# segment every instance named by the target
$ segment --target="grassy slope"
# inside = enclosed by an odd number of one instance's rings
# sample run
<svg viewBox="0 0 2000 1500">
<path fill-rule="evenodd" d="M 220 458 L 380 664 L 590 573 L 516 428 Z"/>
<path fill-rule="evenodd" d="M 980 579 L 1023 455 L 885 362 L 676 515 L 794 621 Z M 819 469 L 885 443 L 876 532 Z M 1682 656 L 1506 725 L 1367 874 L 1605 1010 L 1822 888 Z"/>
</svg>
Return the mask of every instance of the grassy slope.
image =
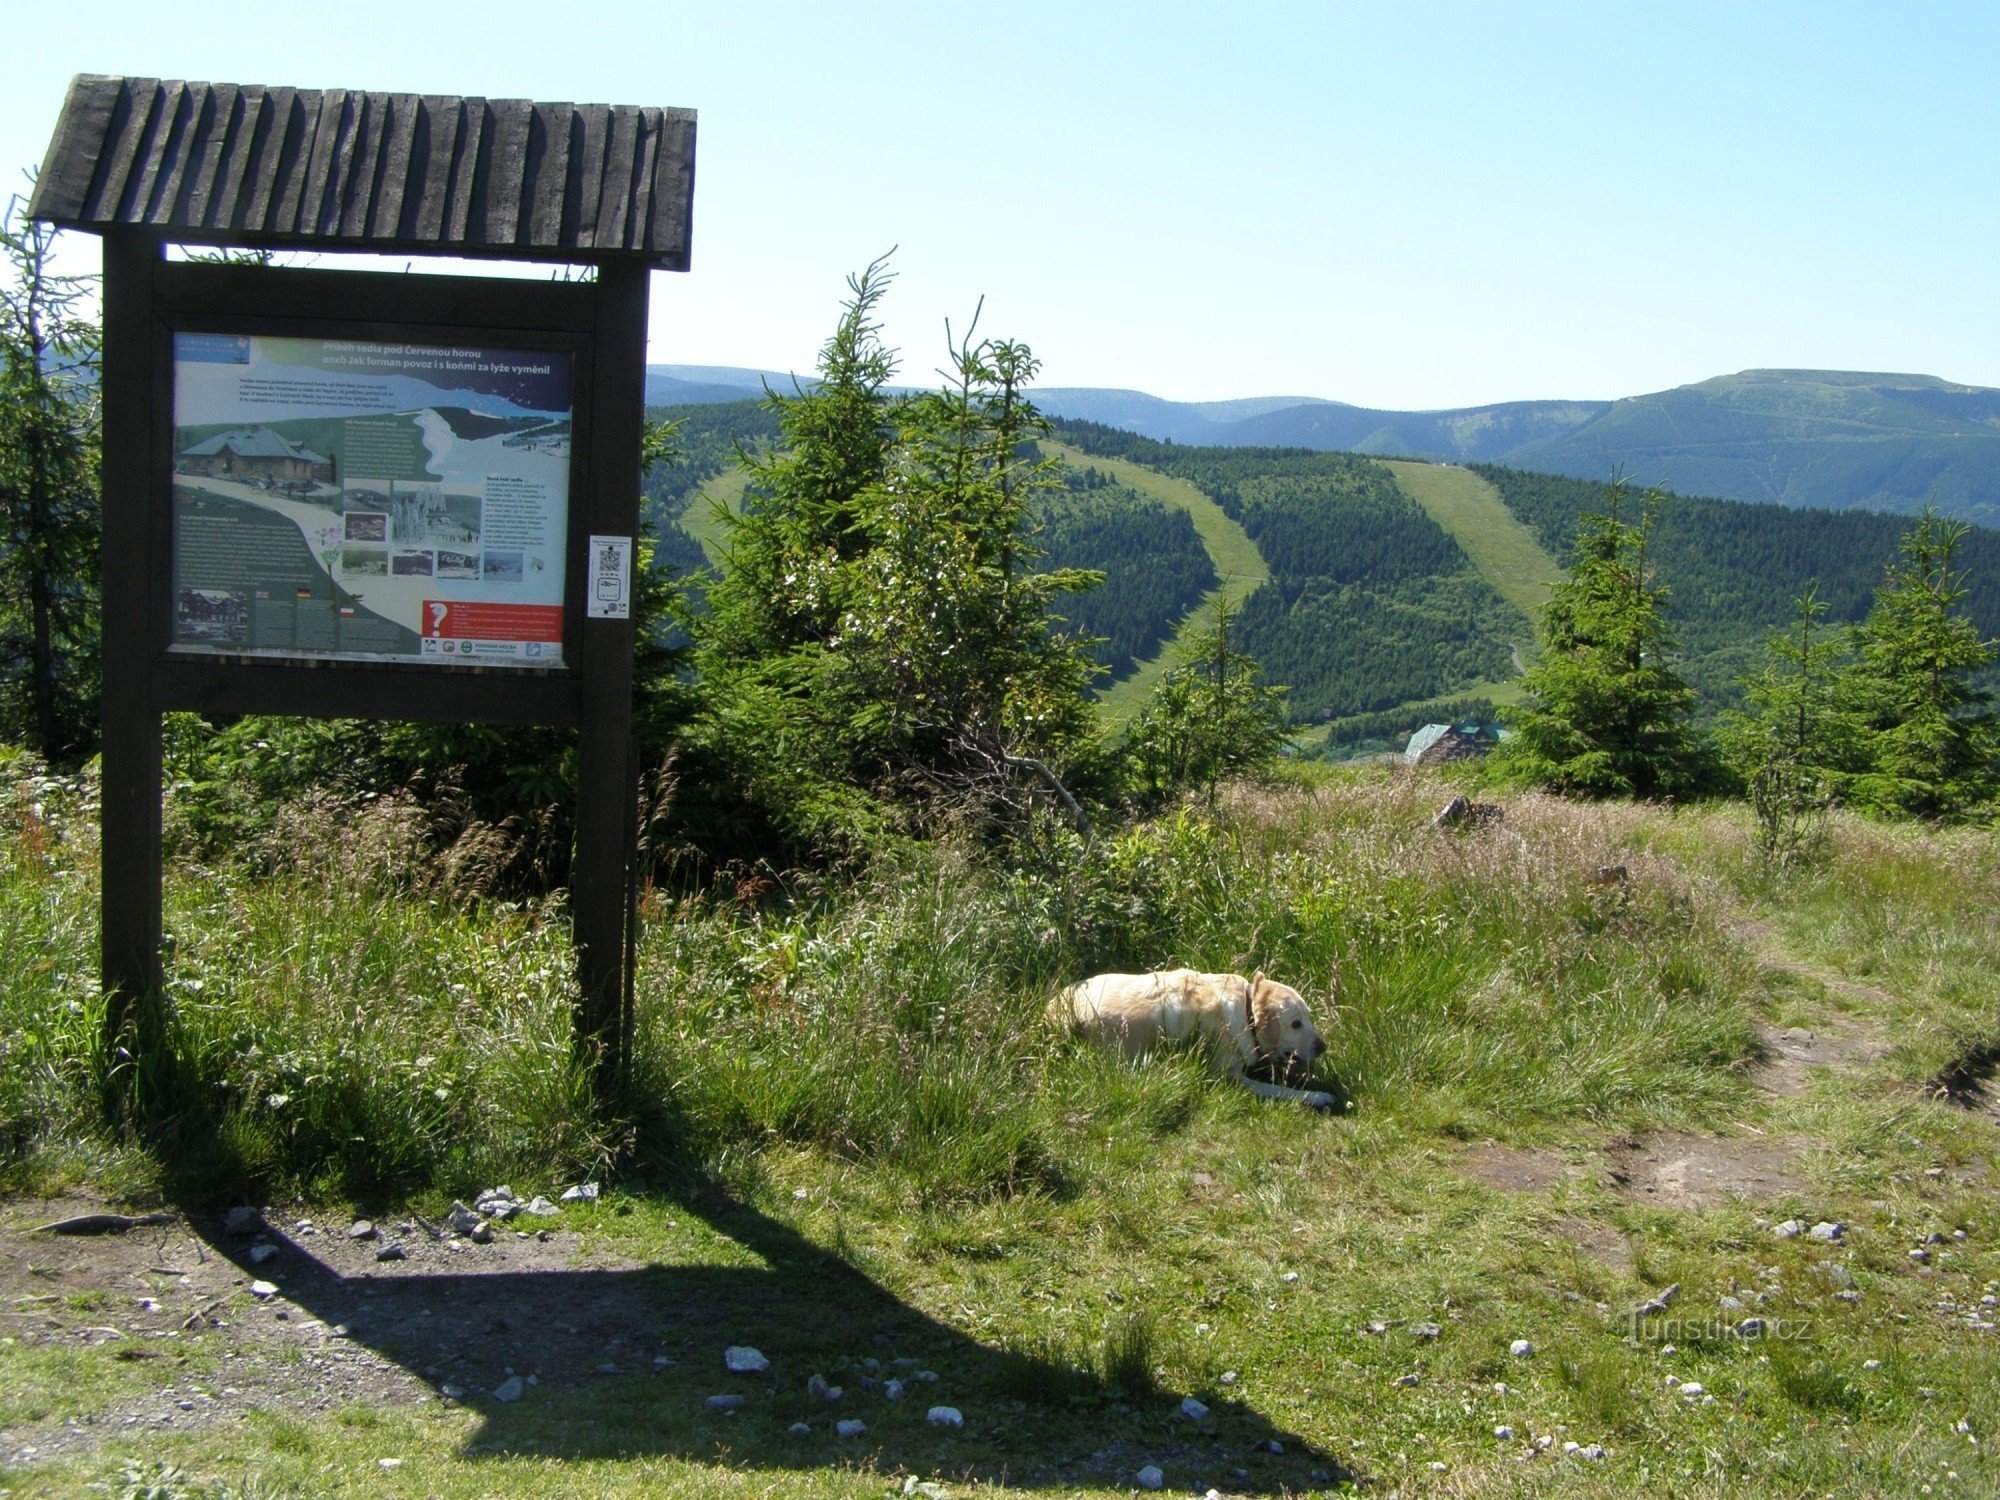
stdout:
<svg viewBox="0 0 2000 1500">
<path fill-rule="evenodd" d="M 1542 547 L 1530 530 L 1511 513 L 1496 490 L 1478 475 L 1462 467 L 1382 459 L 1402 489 L 1460 544 L 1482 575 L 1512 605 L 1532 621 L 1563 574 L 1561 564 Z M 1524 651 L 1532 649 L 1532 642 L 1518 643 Z"/>
<path fill-rule="evenodd" d="M 1047 442 L 1044 449 L 1078 467 L 1092 466 L 1109 474 L 1119 483 L 1189 514 L 1222 582 L 1182 622 L 1178 633 L 1198 628 L 1204 614 L 1218 596 L 1237 606 L 1269 578 L 1269 571 L 1251 538 L 1210 499 L 1193 485 L 1124 460 L 1089 455 L 1060 443 Z M 1109 721 L 1116 726 L 1131 721 L 1157 686 L 1172 660 L 1174 642 L 1170 639 L 1159 653 L 1105 693 L 1099 701 Z"/>
<path fill-rule="evenodd" d="M 725 538 L 723 526 L 717 515 L 718 506 L 733 514 L 740 512 L 744 491 L 748 482 L 748 471 L 740 466 L 731 466 L 703 485 L 680 518 L 680 524 L 702 547 L 712 565 L 720 565 Z"/>
<path fill-rule="evenodd" d="M 1318 1492 L 1311 1470 L 1351 1469 L 1375 1492 L 1647 1495 L 1990 1493 L 2000 1342 L 1965 1318 L 2000 1287 L 1996 1127 L 1916 1085 L 1996 1022 L 1995 837 L 1840 823 L 1821 872 L 1785 883 L 1758 874 L 1738 814 L 1512 801 L 1502 832 L 1446 839 L 1425 830 L 1447 784 L 1343 774 L 1311 789 L 1235 793 L 1212 818 L 1183 814 L 1071 856 L 1059 881 L 921 858 L 831 902 L 654 906 L 646 917 L 639 997 L 640 1086 L 677 1113 L 676 1135 L 740 1205 L 633 1185 L 578 1216 L 595 1255 L 655 1266 L 672 1369 L 550 1383 L 503 1407 L 480 1370 L 461 1404 L 346 1396 L 327 1411 L 274 1406 L 196 1434 L 121 1425 L 134 1389 L 200 1394 L 242 1377 L 219 1329 L 197 1328 L 152 1362 L 82 1332 L 115 1312 L 36 1299 L 0 1346 L 9 1459 L 45 1427 L 94 1414 L 83 1452 L 10 1468 L 14 1494 L 65 1494 L 163 1458 L 259 1494 L 882 1496 L 909 1474 L 1006 1493 L 1123 1496 L 1139 1464 L 1160 1463 L 1175 1490 Z M 201 1066 L 237 1079 L 237 1146 L 309 1167 L 317 1150 L 284 1141 L 316 1112 L 375 1098 L 376 1151 L 438 1082 L 453 1096 L 423 1210 L 494 1178 L 547 1183 L 579 1164 L 562 1079 L 560 932 L 539 913 L 455 911 L 319 863 L 281 879 L 185 869 L 169 888 L 183 1022 Z M 146 1186 L 144 1154 L 81 1135 L 70 1155 L 49 1122 L 84 1130 L 91 1084 L 59 1063 L 92 1025 L 67 999 L 91 957 L 89 825 L 37 787 L 0 809 L 0 1030 L 9 1048 L 7 1122 L 49 1148 L 14 1165 L 16 1182 Z M 1260 1104 L 1183 1061 L 1126 1070 L 1056 1041 L 1036 1019 L 1043 995 L 1082 967 L 1173 962 L 1271 967 L 1320 1000 L 1338 983 L 1328 1062 L 1357 1107 L 1330 1121 Z M 1777 1095 L 1751 1085 L 1755 1020 L 1882 1039 L 1888 1054 Z M 1647 1161 L 1740 1148 L 1780 1156 L 1787 1181 L 1693 1203 L 1620 1181 Z M 943 1378 L 896 1407 L 852 1378 L 882 1331 Z M 844 1382 L 866 1437 L 836 1440 L 801 1389 L 816 1369 Z M 1774 973 L 1737 932 L 1755 914 L 1809 961 Z M 374 812 L 300 854 L 337 865 L 369 846 Z M 1842 1243 L 1775 1239 L 1767 1226 L 1789 1216 L 1846 1222 Z M 753 1342 L 775 1360 L 770 1380 L 726 1379 L 720 1351 Z M 1674 1316 L 1632 1329 L 1623 1312 L 1675 1283 Z M 1749 1342 L 1725 1331 L 1746 1312 L 1777 1321 L 1782 1337 Z M 702 1397 L 729 1388 L 750 1398 L 739 1417 L 706 1414 Z M 930 1399 L 966 1412 L 956 1436 L 923 1425 Z M 338 1223 L 348 1200 L 309 1188 L 315 1219 Z M 1594 885 L 1595 865 L 1615 856 L 1633 872 L 1625 886 Z M 1836 1300 L 1822 1263 L 1844 1266 L 1860 1300 Z M 1563 1440 L 1606 1445 L 1602 1463 L 1560 1456 Z M 291 1124 L 253 1107 L 282 1082 Z M 1200 1426 L 1176 1414 L 1187 1393 L 1213 1408 Z M 1937 1230 L 1927 1266 L 1906 1251 Z"/>
</svg>

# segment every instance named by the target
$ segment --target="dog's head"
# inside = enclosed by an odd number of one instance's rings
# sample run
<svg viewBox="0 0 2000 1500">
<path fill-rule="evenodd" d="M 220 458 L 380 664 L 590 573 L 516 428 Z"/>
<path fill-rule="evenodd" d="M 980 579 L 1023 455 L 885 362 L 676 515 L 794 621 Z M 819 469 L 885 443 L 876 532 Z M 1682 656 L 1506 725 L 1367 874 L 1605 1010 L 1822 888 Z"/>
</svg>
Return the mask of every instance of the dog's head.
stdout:
<svg viewBox="0 0 2000 1500">
<path fill-rule="evenodd" d="M 1271 980 L 1259 972 L 1249 982 L 1249 1020 L 1258 1055 L 1277 1064 L 1286 1071 L 1309 1072 L 1312 1063 L 1327 1050 L 1302 996 L 1291 987 Z"/>
</svg>

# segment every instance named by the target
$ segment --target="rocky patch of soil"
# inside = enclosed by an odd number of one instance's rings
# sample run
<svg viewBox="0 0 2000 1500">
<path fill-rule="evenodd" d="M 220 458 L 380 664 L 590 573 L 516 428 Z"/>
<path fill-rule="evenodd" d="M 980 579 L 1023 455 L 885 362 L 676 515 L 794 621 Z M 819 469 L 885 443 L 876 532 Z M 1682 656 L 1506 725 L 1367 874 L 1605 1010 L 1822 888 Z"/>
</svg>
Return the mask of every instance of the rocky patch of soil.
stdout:
<svg viewBox="0 0 2000 1500">
<path fill-rule="evenodd" d="M 304 1415 L 355 1400 L 378 1404 L 484 1400 L 510 1376 L 556 1383 L 651 1367 L 669 1330 L 643 1272 L 599 1260 L 584 1268 L 581 1236 L 556 1227 L 497 1228 L 490 1243 L 475 1243 L 418 1218 L 385 1223 L 367 1237 L 349 1237 L 350 1226 L 276 1220 L 247 1235 L 179 1217 L 118 1232 L 60 1235 L 37 1226 L 104 1212 L 98 1202 L 20 1200 L 0 1206 L 0 1337 L 32 1349 L 115 1345 L 112 1358 L 186 1370 L 129 1399 L 79 1400 L 80 1412 L 17 1423 L 0 1432 L 0 1463 L 92 1448 L 104 1438 L 149 1430 L 188 1431 L 240 1420 L 252 1410 Z"/>
<path fill-rule="evenodd" d="M 1756 1136 L 1724 1137 L 1688 1132 L 1667 1132 L 1615 1140 L 1609 1146 L 1603 1183 L 1636 1201 L 1702 1209 L 1736 1198 L 1767 1202 L 1798 1192 L 1805 1186 L 1797 1170 L 1797 1142 Z"/>
</svg>

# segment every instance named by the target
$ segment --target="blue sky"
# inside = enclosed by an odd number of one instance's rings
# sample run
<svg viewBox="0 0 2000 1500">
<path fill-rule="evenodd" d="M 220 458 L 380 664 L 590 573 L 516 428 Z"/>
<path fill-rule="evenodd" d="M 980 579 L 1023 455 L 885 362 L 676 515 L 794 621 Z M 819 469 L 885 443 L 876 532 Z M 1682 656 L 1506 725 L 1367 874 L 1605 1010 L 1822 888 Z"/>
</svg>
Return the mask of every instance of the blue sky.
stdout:
<svg viewBox="0 0 2000 1500">
<path fill-rule="evenodd" d="M 1757 365 L 1913 371 L 2000 387 L 2000 5 L 1678 4 L 924 5 L 762 4 L 114 4 L 27 7 L 0 58 L 0 167 L 38 160 L 74 71 L 690 106 L 701 114 L 693 273 L 655 278 L 652 359 L 802 369 L 831 325 L 845 273 L 899 245 L 888 329 L 914 379 L 939 362 L 947 317 L 962 321 L 984 295 L 986 330 L 1032 343 L 1049 384 L 1128 386 L 1183 400 L 1300 393 L 1396 408 L 1634 394 Z"/>
</svg>

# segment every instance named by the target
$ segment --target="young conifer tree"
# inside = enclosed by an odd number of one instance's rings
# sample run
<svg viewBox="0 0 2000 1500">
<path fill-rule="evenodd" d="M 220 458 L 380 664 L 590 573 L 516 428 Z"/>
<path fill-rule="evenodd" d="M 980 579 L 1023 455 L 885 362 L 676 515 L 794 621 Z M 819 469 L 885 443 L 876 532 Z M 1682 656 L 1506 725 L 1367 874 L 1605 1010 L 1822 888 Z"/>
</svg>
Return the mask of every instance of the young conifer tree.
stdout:
<svg viewBox="0 0 2000 1500">
<path fill-rule="evenodd" d="M 1129 739 L 1130 754 L 1146 797 L 1156 799 L 1190 787 L 1200 787 L 1212 796 L 1219 781 L 1269 763 L 1283 752 L 1288 737 L 1285 719 L 1285 687 L 1264 683 L 1259 663 L 1231 642 L 1231 629 L 1237 613 L 1218 595 L 1201 630 L 1175 645 L 1172 664 L 1141 713 Z"/>
<path fill-rule="evenodd" d="M 1689 722 L 1695 693 L 1671 663 L 1677 644 L 1665 618 L 1666 594 L 1647 570 L 1646 553 L 1658 500 L 1657 490 L 1645 496 L 1637 526 L 1621 519 L 1628 490 L 1621 480 L 1610 487 L 1605 514 L 1583 516 L 1567 578 L 1555 588 L 1537 626 L 1542 660 L 1523 677 L 1526 700 L 1511 716 L 1512 731 L 1491 760 L 1491 773 L 1504 780 L 1589 797 L 1673 798 L 1699 790 L 1706 774 L 1704 747 Z"/>
<path fill-rule="evenodd" d="M 1838 700 L 1841 679 L 1850 655 L 1846 640 L 1823 623 L 1826 606 L 1813 584 L 1795 602 L 1795 623 L 1767 641 L 1765 664 L 1742 683 L 1750 711 L 1725 714 L 1722 735 L 1731 766 L 1741 776 L 1756 820 L 1758 849 L 1768 860 L 1785 865 L 1810 856 L 1820 844 L 1840 779 L 1855 763 L 1857 727 Z"/>
<path fill-rule="evenodd" d="M 0 228 L 0 254 L 6 283 L 0 286 L 0 735 L 23 738 L 46 758 L 62 759 L 85 754 L 96 739 L 98 496 L 98 328 L 91 314 L 94 278 L 58 274 L 53 267 L 54 230 L 27 220 L 19 198 L 10 201 Z"/>
<path fill-rule="evenodd" d="M 699 657 L 707 750 L 749 804 L 808 855 L 853 852 L 892 805 L 921 812 L 947 805 L 1008 818 L 1043 797 L 1082 813 L 1063 781 L 1064 765 L 1092 748 L 1095 722 L 1084 692 L 1093 671 L 1084 642 L 1055 628 L 1054 599 L 1097 578 L 1071 569 L 1043 573 L 1027 521 L 1037 496 L 1060 481 L 1031 448 L 1045 427 L 1024 393 L 1037 367 L 1025 345 L 967 335 L 954 343 L 941 389 L 907 397 L 888 391 L 896 360 L 881 341 L 877 309 L 891 277 L 880 260 L 849 281 L 850 299 L 820 358 L 817 383 L 771 399 L 781 431 L 772 453 L 752 460 L 743 514 L 732 518 L 723 574 L 712 589 Z"/>
<path fill-rule="evenodd" d="M 1996 643 L 1984 640 L 1959 608 L 1967 592 L 1955 558 L 1970 527 L 1926 510 L 1906 534 L 1865 622 L 1854 633 L 1856 660 L 1842 682 L 1841 702 L 1860 724 L 1861 769 L 1844 779 L 1847 798 L 1865 810 L 1946 821 L 1978 816 L 1989 810 L 2000 784 L 2000 746 L 1990 694 L 1975 679 L 1996 660 Z"/>
</svg>

